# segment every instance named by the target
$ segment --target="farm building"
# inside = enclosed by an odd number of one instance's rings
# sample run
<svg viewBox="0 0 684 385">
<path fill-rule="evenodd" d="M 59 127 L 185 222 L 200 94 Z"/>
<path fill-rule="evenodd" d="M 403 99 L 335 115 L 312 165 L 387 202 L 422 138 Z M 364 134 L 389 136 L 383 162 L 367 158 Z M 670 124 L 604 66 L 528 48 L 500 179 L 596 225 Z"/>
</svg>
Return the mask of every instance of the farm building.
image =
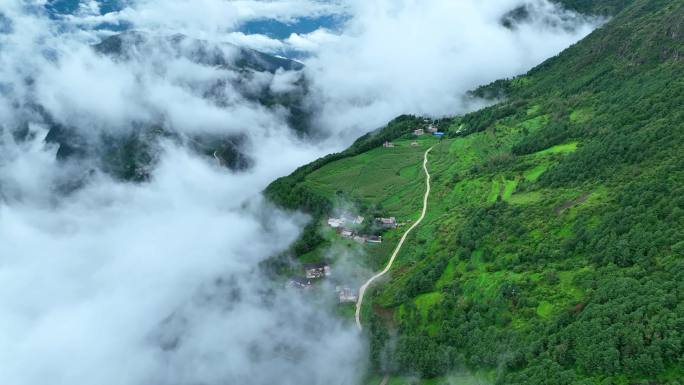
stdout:
<svg viewBox="0 0 684 385">
<path fill-rule="evenodd" d="M 383 147 L 388 148 L 392 148 L 396 146 L 391 142 L 387 141 L 385 143 L 384 141 Z"/>
<path fill-rule="evenodd" d="M 424 130 L 425 129 L 418 129 L 414 130 L 414 135 L 419 136 L 423 135 L 425 133 Z"/>
</svg>

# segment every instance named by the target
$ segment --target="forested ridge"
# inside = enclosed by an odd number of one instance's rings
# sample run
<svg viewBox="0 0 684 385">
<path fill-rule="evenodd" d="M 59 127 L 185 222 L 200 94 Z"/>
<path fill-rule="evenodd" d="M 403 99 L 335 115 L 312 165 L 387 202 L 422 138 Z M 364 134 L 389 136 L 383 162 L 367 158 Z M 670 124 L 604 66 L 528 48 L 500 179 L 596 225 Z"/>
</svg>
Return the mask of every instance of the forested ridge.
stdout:
<svg viewBox="0 0 684 385">
<path fill-rule="evenodd" d="M 454 373 L 474 373 L 495 384 L 684 384 L 684 370 L 684 60 L 684 0 L 637 0 L 596 2 L 567 1 L 568 5 L 584 11 L 621 10 L 612 20 L 580 42 L 522 76 L 496 82 L 474 91 L 473 96 L 505 95 L 504 101 L 476 112 L 438 122 L 449 136 L 435 147 L 430 164 L 434 190 L 426 223 L 408 240 L 389 281 L 377 287 L 363 313 L 371 343 L 371 364 L 374 371 L 439 380 Z M 345 188 L 345 182 L 327 189 L 341 159 L 351 166 L 372 155 L 381 163 L 382 150 L 367 151 L 389 139 L 409 140 L 411 130 L 421 124 L 421 118 L 403 117 L 389 125 L 371 144 L 366 137 L 345 153 L 325 158 L 269 186 L 266 194 L 284 207 L 304 210 L 322 216 L 332 208 L 335 198 L 327 190 L 358 200 L 359 206 L 385 210 L 394 201 L 409 201 L 412 190 L 395 189 L 396 175 L 380 190 L 385 196 Z M 308 252 L 320 245 L 314 223 L 305 234 L 295 255 Z"/>
</svg>

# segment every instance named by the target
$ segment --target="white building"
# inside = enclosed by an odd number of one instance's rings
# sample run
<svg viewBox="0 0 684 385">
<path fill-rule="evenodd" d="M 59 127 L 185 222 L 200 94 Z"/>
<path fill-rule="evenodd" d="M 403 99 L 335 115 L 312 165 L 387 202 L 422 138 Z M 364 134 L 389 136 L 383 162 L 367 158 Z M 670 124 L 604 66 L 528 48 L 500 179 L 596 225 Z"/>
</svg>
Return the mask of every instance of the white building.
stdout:
<svg viewBox="0 0 684 385">
<path fill-rule="evenodd" d="M 338 286 L 336 289 L 340 303 L 356 303 L 358 299 L 358 296 L 351 288 Z"/>
<path fill-rule="evenodd" d="M 335 228 L 339 228 L 345 225 L 350 224 L 357 225 L 362 224 L 365 218 L 363 216 L 359 216 L 350 214 L 345 214 L 338 218 L 329 218 L 327 222 L 330 227 Z"/>
<path fill-rule="evenodd" d="M 397 226 L 396 218 L 394 217 L 390 217 L 388 218 L 378 218 L 376 219 L 383 227 L 388 228 L 396 228 Z"/>
</svg>

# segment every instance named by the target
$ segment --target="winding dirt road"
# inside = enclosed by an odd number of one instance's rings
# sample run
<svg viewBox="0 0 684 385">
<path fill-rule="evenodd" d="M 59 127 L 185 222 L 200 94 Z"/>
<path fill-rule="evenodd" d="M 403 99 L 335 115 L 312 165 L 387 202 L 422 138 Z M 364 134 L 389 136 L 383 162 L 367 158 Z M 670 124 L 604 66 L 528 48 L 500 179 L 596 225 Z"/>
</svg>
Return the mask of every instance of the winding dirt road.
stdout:
<svg viewBox="0 0 684 385">
<path fill-rule="evenodd" d="M 402 236 L 397 246 L 394 250 L 388 263 L 384 269 L 372 277 L 360 287 L 358 300 L 356 304 L 355 318 L 357 327 L 361 332 L 363 329 L 360 318 L 360 314 L 366 289 L 375 281 L 389 272 L 407 237 L 422 221 L 426 215 L 428 204 L 428 200 L 430 192 L 430 175 L 427 167 L 428 161 L 428 155 L 433 147 L 430 147 L 424 154 L 423 168 L 426 174 L 426 191 L 423 200 L 423 205 L 422 212 L 419 218 Z M 390 378 L 389 374 L 385 374 L 380 384 L 381 385 L 387 385 Z"/>
<path fill-rule="evenodd" d="M 430 192 L 430 175 L 427 167 L 428 161 L 428 155 L 433 147 L 430 147 L 424 154 L 423 168 L 426 174 L 426 191 L 423 200 L 423 205 L 422 212 L 419 218 L 403 235 L 393 252 L 389 261 L 384 269 L 372 277 L 360 287 L 358 300 L 356 304 L 356 310 L 355 317 L 357 328 L 361 331 L 363 328 L 360 318 L 360 314 L 366 289 L 375 281 L 389 272 L 407 237 L 422 221 L 425 217 L 428 205 L 428 200 Z M 382 384 L 386 384 L 387 377 L 383 380 Z"/>
</svg>

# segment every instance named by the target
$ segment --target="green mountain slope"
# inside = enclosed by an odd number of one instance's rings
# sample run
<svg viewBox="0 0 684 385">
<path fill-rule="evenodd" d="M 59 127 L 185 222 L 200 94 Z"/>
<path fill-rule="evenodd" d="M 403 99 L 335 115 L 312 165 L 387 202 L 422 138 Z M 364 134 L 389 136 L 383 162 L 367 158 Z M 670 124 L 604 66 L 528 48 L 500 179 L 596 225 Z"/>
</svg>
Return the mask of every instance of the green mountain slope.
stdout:
<svg viewBox="0 0 684 385">
<path fill-rule="evenodd" d="M 422 185 L 419 156 L 427 146 L 435 145 L 429 164 L 434 184 L 427 218 L 405 245 L 388 280 L 376 287 L 362 314 L 370 337 L 372 370 L 400 377 L 434 378 L 436 383 L 456 374 L 474 373 L 494 384 L 681 384 L 684 377 L 684 62 L 684 1 L 637 0 L 584 40 L 526 74 L 511 80 L 499 81 L 473 92 L 480 96 L 505 94 L 505 102 L 439 124 L 449 135 L 444 141 L 425 137 L 412 147 L 411 130 L 425 124 L 420 118 L 402 117 L 377 134 L 359 140 L 374 148 L 361 148 L 358 143 L 345 153 L 329 156 L 270 185 L 266 194 L 282 206 L 310 211 L 316 218 L 292 253 L 312 259 L 328 258 L 335 241 L 318 230 L 319 220 L 335 206 L 350 202 L 367 215 L 394 215 L 401 222 L 417 218 Z M 385 232 L 385 248 L 365 247 L 360 263 L 375 270 L 384 263 L 400 231 Z M 394 137 L 396 148 L 381 148 L 380 143 Z"/>
</svg>

